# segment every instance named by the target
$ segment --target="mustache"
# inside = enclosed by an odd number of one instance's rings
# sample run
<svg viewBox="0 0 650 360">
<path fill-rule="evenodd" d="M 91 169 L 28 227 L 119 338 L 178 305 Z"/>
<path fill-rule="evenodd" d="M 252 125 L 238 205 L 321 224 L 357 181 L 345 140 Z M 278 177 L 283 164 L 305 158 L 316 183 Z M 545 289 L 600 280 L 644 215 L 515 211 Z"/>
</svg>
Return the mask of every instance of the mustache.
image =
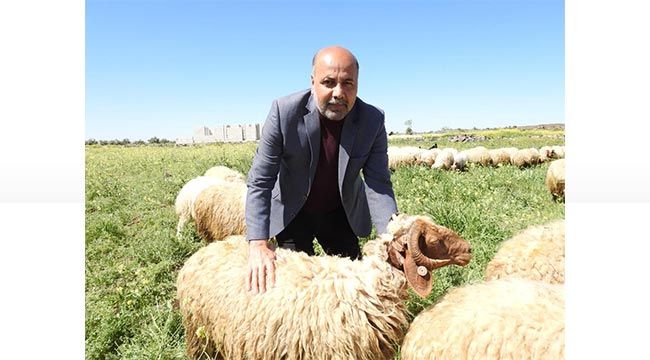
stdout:
<svg viewBox="0 0 650 360">
<path fill-rule="evenodd" d="M 331 100 L 326 104 L 329 105 L 346 105 L 347 107 L 347 101 L 341 99 L 339 100 Z"/>
</svg>

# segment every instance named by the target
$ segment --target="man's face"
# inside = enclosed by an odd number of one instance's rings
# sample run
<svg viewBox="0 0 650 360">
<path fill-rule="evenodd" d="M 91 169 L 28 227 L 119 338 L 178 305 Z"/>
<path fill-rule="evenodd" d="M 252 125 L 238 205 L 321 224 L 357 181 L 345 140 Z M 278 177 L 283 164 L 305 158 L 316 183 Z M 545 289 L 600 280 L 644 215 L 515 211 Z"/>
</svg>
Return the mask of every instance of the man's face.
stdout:
<svg viewBox="0 0 650 360">
<path fill-rule="evenodd" d="M 358 77 L 358 71 L 355 59 L 344 53 L 334 52 L 320 55 L 316 61 L 311 78 L 312 90 L 316 97 L 317 101 L 317 106 L 321 114 L 330 120 L 338 121 L 343 120 L 355 104 L 358 87 L 357 81 Z"/>
</svg>

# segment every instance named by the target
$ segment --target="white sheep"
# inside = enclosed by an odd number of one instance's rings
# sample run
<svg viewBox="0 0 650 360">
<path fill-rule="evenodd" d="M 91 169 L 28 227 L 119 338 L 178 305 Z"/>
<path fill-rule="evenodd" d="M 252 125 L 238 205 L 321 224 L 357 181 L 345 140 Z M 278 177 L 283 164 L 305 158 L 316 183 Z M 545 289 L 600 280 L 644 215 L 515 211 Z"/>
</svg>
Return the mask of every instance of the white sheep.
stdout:
<svg viewBox="0 0 650 360">
<path fill-rule="evenodd" d="M 223 179 L 227 181 L 236 182 L 245 182 L 245 175 L 235 170 L 229 168 L 225 166 L 214 166 L 205 172 L 204 176 L 210 176 L 219 178 Z"/>
<path fill-rule="evenodd" d="M 417 163 L 420 156 L 421 149 L 413 147 L 398 147 L 391 146 L 387 148 L 388 161 L 390 170 L 396 170 L 400 166 L 404 166 L 413 165 Z"/>
<path fill-rule="evenodd" d="M 501 279 L 452 289 L 438 302 L 432 307 L 421 312 L 412 322 L 401 347 L 401 360 L 430 360 L 483 359 L 487 360 L 508 359 L 520 359 L 555 360 L 564 358 L 564 294 L 563 285 L 546 283 L 521 279 Z"/>
<path fill-rule="evenodd" d="M 545 162 L 553 159 L 557 157 L 555 151 L 552 146 L 544 146 L 539 149 L 540 157 L 540 162 Z"/>
<path fill-rule="evenodd" d="M 484 166 L 488 166 L 490 164 L 491 160 L 490 154 L 486 148 L 482 146 L 475 147 L 465 150 L 466 155 L 467 154 L 469 163 L 472 163 Z"/>
<path fill-rule="evenodd" d="M 508 147 L 504 148 L 501 148 L 501 150 L 505 152 L 509 155 L 509 159 L 508 163 L 511 164 L 512 164 L 512 160 L 515 155 L 519 150 L 518 148 L 514 147 Z"/>
<path fill-rule="evenodd" d="M 209 242 L 222 239 L 229 235 L 242 235 L 246 233 L 245 214 L 245 207 L 247 191 L 247 187 L 245 183 L 241 182 L 226 182 L 216 185 L 210 186 L 205 189 L 197 196 L 192 208 L 192 215 L 195 221 L 197 231 L 199 235 Z"/>
<path fill-rule="evenodd" d="M 178 222 L 176 236 L 180 236 L 182 229 L 189 220 L 193 218 L 192 210 L 194 202 L 199 193 L 211 185 L 216 185 L 225 183 L 224 179 L 208 176 L 200 176 L 190 180 L 182 187 L 177 196 L 175 202 L 175 212 L 179 219 Z"/>
<path fill-rule="evenodd" d="M 548 167 L 546 176 L 545 183 L 554 200 L 556 200 L 559 198 L 564 198 L 566 177 L 565 176 L 565 159 L 559 159 L 551 162 Z"/>
<path fill-rule="evenodd" d="M 440 152 L 441 150 L 437 148 L 426 150 L 425 150 L 420 154 L 420 158 L 419 163 L 421 164 L 425 164 L 430 167 L 434 163 L 437 156 Z"/>
<path fill-rule="evenodd" d="M 258 296 L 246 291 L 245 279 L 248 267 L 248 246 L 242 237 L 212 243 L 202 248 L 188 259 L 179 273 L 177 281 L 177 293 L 184 324 L 187 352 L 191 358 L 197 358 L 205 354 L 230 359 L 392 359 L 409 323 L 405 301 L 408 297 L 407 283 L 424 297 L 431 291 L 432 269 L 451 264 L 465 265 L 470 261 L 469 244 L 451 230 L 435 224 L 429 218 L 400 215 L 389 224 L 392 233 L 382 235 L 364 246 L 364 259 L 355 261 L 337 256 L 309 256 L 305 253 L 276 248 L 276 285 Z M 398 224 L 409 224 L 409 229 Z"/>
<path fill-rule="evenodd" d="M 564 158 L 565 156 L 565 146 L 561 145 L 557 145 L 552 147 L 554 152 L 555 152 L 557 158 Z"/>
<path fill-rule="evenodd" d="M 511 157 L 509 153 L 506 149 L 502 148 L 497 148 L 499 149 L 492 149 L 488 150 L 488 151 L 491 161 L 490 161 L 493 166 L 501 166 L 510 164 L 510 157 Z"/>
<path fill-rule="evenodd" d="M 446 170 L 450 169 L 454 163 L 454 155 L 458 153 L 455 149 L 449 148 L 443 148 L 440 152 L 436 157 L 434 162 L 431 168 L 434 169 Z"/>
<path fill-rule="evenodd" d="M 489 280 L 510 277 L 516 277 L 547 282 L 553 284 L 564 283 L 565 251 L 565 231 L 564 220 L 557 220 L 546 224 L 531 226 L 517 234 L 508 240 L 503 242 L 494 257 L 488 264 L 485 271 L 485 279 Z"/>
<path fill-rule="evenodd" d="M 538 150 L 534 148 L 529 148 L 525 149 L 521 149 L 512 155 L 511 164 L 518 167 L 525 167 L 538 164 L 540 156 Z"/>
<path fill-rule="evenodd" d="M 452 166 L 451 167 L 452 170 L 464 171 L 466 169 L 466 165 L 469 160 L 467 154 L 461 151 L 454 154 L 454 161 Z"/>
</svg>

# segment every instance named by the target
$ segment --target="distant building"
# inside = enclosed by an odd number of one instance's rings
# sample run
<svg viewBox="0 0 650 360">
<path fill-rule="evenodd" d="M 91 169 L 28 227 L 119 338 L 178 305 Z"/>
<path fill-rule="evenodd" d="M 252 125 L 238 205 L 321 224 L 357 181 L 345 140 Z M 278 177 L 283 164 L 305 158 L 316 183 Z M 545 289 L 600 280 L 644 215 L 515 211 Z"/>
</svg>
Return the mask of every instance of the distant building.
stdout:
<svg viewBox="0 0 650 360">
<path fill-rule="evenodd" d="M 255 141 L 260 139 L 261 132 L 260 131 L 260 124 L 246 124 L 248 125 L 244 125 L 244 141 Z"/>
<path fill-rule="evenodd" d="M 212 134 L 211 130 L 207 127 L 203 126 L 200 127 L 195 129 L 194 134 L 196 136 L 208 136 L 212 135 Z"/>
<path fill-rule="evenodd" d="M 223 125 L 214 126 L 212 131 L 216 142 L 225 142 L 226 140 L 226 133 L 225 126 Z"/>
<path fill-rule="evenodd" d="M 243 142 L 244 140 L 243 128 L 242 125 L 227 125 L 226 128 L 226 142 Z"/>
<path fill-rule="evenodd" d="M 201 126 L 194 129 L 192 137 L 181 137 L 176 139 L 176 144 L 181 145 L 203 144 L 207 143 L 224 142 L 233 142 L 258 141 L 261 137 L 262 124 L 247 124 L 243 125 L 218 125 L 210 127 L 206 126 Z"/>
</svg>

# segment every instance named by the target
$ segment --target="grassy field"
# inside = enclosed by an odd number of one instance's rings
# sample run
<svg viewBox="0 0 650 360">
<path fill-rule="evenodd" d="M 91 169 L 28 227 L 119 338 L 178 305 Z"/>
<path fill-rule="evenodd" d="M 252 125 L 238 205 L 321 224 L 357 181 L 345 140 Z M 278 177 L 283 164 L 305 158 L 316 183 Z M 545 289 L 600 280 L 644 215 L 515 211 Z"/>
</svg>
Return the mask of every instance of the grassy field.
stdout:
<svg viewBox="0 0 650 360">
<path fill-rule="evenodd" d="M 185 183 L 215 165 L 225 165 L 247 174 L 257 144 L 210 145 L 193 147 L 119 146 L 86 146 L 86 313 L 85 326 L 87 359 L 185 359 L 183 329 L 179 312 L 174 306 L 176 274 L 186 259 L 204 244 L 191 226 L 187 226 L 180 240 L 175 237 L 176 218 L 173 205 L 176 195 Z M 543 184 L 548 163 L 534 167 L 523 170 L 509 166 L 498 168 L 470 167 L 468 172 L 441 172 L 418 166 L 399 168 L 392 177 L 399 210 L 404 213 L 430 215 L 435 221 L 456 231 L 472 244 L 474 257 L 468 267 L 446 267 L 436 272 L 434 290 L 426 300 L 411 294 L 408 304 L 413 316 L 433 303 L 453 287 L 481 280 L 485 268 L 500 243 L 525 227 L 564 217 L 564 205 L 553 202 Z M 451 146 L 460 149 L 481 145 L 488 147 L 514 146 L 520 148 L 564 144 L 564 131 L 504 129 L 500 130 L 464 132 L 487 136 L 486 141 L 470 143 L 453 143 L 448 141 L 448 134 L 437 134 L 420 140 L 410 139 L 391 140 L 391 145 L 414 145 L 428 148 L 435 141 L 439 147 Z"/>
</svg>

